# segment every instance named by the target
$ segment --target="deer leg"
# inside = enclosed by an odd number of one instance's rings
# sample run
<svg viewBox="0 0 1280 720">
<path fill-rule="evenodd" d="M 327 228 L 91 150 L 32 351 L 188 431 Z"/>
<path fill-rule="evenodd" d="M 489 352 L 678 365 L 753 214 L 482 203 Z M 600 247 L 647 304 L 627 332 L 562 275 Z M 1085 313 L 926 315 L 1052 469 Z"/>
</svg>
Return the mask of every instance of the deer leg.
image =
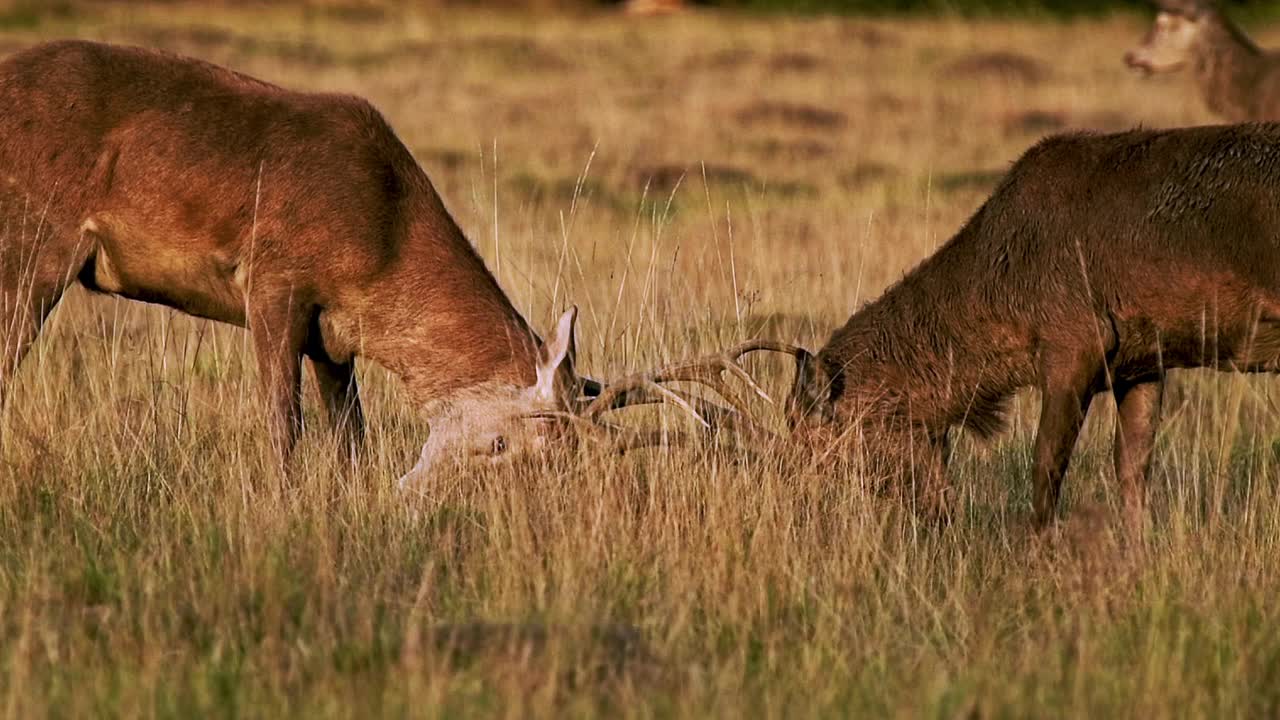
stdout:
<svg viewBox="0 0 1280 720">
<path fill-rule="evenodd" d="M 1114 465 L 1117 478 L 1122 490 L 1126 514 L 1131 522 L 1140 520 L 1144 509 L 1146 489 L 1162 401 L 1162 381 L 1149 382 L 1113 388 L 1118 409 L 1114 443 Z"/>
<path fill-rule="evenodd" d="M 364 437 L 365 422 L 358 394 L 358 390 L 353 361 L 338 363 L 324 356 L 310 355 L 321 399 L 339 440 L 339 453 L 350 463 L 355 463 Z"/>
<path fill-rule="evenodd" d="M 1065 362 L 1047 363 L 1042 371 L 1042 408 L 1037 432 L 1033 474 L 1034 510 L 1037 524 L 1044 527 L 1052 522 L 1058 505 L 1063 480 L 1067 471 L 1071 455 L 1092 398 L 1094 384 L 1099 372 L 1100 362 L 1091 356 L 1078 356 Z"/>
<path fill-rule="evenodd" d="M 301 389 L 301 359 L 307 335 L 308 321 L 307 314 L 294 297 L 289 295 L 275 301 L 255 299 L 255 304 L 250 307 L 249 323 L 262 382 L 266 388 L 269 405 L 271 437 L 279 468 L 285 472 L 302 426 Z"/>
<path fill-rule="evenodd" d="M 939 438 L 919 438 L 921 445 L 914 454 L 910 471 L 914 486 L 916 506 L 921 513 L 940 522 L 947 522 L 952 518 L 954 501 L 946 472 L 946 468 L 949 455 L 948 440 L 945 433 Z"/>
<path fill-rule="evenodd" d="M 0 411 L 5 407 L 9 384 L 25 356 L 36 339 L 43 324 L 65 290 L 65 283 L 50 283 L 30 290 L 11 293 L 6 290 L 0 290 L 0 354 L 0 399 Z"/>
<path fill-rule="evenodd" d="M 23 237 L 13 237 L 11 224 L 0 212 L 0 412 L 5 407 L 9 386 L 15 373 L 37 337 L 45 321 L 85 262 L 84 248 L 73 239 L 58 235 L 43 238 L 41 233 L 29 242 Z"/>
</svg>

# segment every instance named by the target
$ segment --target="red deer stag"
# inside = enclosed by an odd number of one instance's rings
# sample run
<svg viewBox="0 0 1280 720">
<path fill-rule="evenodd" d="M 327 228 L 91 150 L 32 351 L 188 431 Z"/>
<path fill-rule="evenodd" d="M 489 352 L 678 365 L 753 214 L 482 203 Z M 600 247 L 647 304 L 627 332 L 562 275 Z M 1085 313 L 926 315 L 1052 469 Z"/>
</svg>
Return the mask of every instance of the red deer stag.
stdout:
<svg viewBox="0 0 1280 720">
<path fill-rule="evenodd" d="M 574 372 L 574 309 L 564 314 L 552 336 L 543 343 L 509 301 L 446 209 L 425 174 L 376 109 L 358 97 L 294 92 L 197 60 L 142 49 L 68 40 L 32 47 L 0 62 L 0 374 L 0 404 L 20 362 L 67 286 L 77 281 L 89 290 L 165 305 L 196 315 L 249 328 L 270 402 L 273 445 L 283 468 L 301 429 L 301 358 L 310 359 L 324 405 L 352 454 L 364 431 L 354 372 L 356 354 L 375 361 L 401 378 L 411 401 L 425 413 L 431 429 L 421 460 L 401 485 L 424 478 L 428 469 L 450 455 L 507 459 L 541 448 L 573 426 L 610 429 L 602 414 L 634 403 L 673 399 L 689 410 L 699 406 L 705 425 L 753 427 L 747 419 L 660 386 L 672 378 L 718 383 L 721 369 L 742 374 L 735 358 L 717 356 L 688 365 L 626 378 L 605 390 Z M 624 449 L 652 439 L 611 429 Z"/>
<path fill-rule="evenodd" d="M 1156 0 L 1157 13 L 1153 26 L 1138 47 L 1126 53 L 1124 59 L 1128 65 L 1148 73 L 1167 73 L 1190 67 L 1209 110 L 1231 122 L 1280 120 L 1280 55 L 1262 51 L 1234 24 L 1220 10 L 1214 0 Z"/>
<path fill-rule="evenodd" d="M 816 356 L 802 358 L 789 407 L 795 433 L 839 446 L 839 435 L 860 436 L 877 470 L 908 479 L 923 502 L 938 502 L 945 494 L 948 429 L 961 425 L 983 437 L 998 433 L 1008 398 L 1022 386 L 1038 386 L 1043 399 L 1034 452 L 1034 511 L 1040 524 L 1052 522 L 1074 444 L 1093 396 L 1110 390 L 1118 404 L 1113 463 L 1130 513 L 1142 507 L 1160 409 L 1162 379 L 1166 368 L 1210 367 L 1248 371 L 1280 371 L 1280 125 L 1267 124 L 1051 137 L 1025 153 L 979 210 L 948 243 L 873 302 L 855 313 Z"/>
</svg>

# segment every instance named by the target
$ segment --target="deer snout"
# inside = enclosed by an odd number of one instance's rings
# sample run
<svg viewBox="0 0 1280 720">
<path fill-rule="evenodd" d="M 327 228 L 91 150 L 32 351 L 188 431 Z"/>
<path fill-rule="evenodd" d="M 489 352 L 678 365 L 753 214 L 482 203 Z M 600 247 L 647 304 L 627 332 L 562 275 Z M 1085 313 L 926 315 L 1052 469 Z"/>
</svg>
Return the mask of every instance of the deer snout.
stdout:
<svg viewBox="0 0 1280 720">
<path fill-rule="evenodd" d="M 418 489 L 423 486 L 428 478 L 435 456 L 431 439 L 429 438 L 427 443 L 423 447 L 419 460 L 412 468 L 398 479 L 396 483 L 396 489 L 401 494 L 406 494 L 412 490 Z"/>
</svg>

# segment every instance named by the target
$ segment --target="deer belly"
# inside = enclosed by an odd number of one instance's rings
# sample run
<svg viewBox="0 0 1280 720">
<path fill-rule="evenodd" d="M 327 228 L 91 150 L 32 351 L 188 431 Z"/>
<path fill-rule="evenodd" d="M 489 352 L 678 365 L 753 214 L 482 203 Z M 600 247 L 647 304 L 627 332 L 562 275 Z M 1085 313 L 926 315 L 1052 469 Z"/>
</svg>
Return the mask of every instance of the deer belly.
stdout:
<svg viewBox="0 0 1280 720">
<path fill-rule="evenodd" d="M 1207 367 L 1261 371 L 1280 371 L 1280 317 L 1254 311 L 1214 317 L 1207 313 L 1197 318 L 1188 318 L 1186 323 L 1171 323 L 1157 329 L 1154 323 L 1144 323 L 1142 328 L 1127 328 L 1128 332 L 1122 330 L 1120 347 L 1114 359 L 1117 373 L 1124 376 L 1126 368 L 1186 368 Z"/>
<path fill-rule="evenodd" d="M 81 276 L 82 282 L 91 289 L 132 299 L 165 305 L 196 316 L 242 325 L 245 317 L 243 295 L 234 279 L 234 264 L 210 244 L 197 241 L 177 241 L 150 236 L 99 216 L 91 218 L 80 227 L 85 237 L 95 242 L 90 262 Z"/>
</svg>

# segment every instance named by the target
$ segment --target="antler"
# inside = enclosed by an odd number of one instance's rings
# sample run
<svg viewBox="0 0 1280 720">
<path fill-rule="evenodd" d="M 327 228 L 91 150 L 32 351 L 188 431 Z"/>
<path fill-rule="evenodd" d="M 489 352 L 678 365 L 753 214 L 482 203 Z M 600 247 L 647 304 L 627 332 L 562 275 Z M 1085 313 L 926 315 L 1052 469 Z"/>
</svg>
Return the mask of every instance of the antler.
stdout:
<svg viewBox="0 0 1280 720">
<path fill-rule="evenodd" d="M 602 421 L 598 419 L 590 420 L 572 412 L 556 411 L 537 411 L 523 416 L 532 419 L 553 419 L 562 421 L 578 430 L 608 438 L 613 444 L 613 448 L 620 454 L 625 454 L 629 451 L 660 445 L 685 444 L 689 442 L 690 438 L 687 433 L 664 430 L 638 430 Z"/>
<path fill-rule="evenodd" d="M 759 439 L 774 439 L 776 435 L 751 419 L 745 400 L 728 383 L 729 377 L 738 379 L 759 397 L 771 403 L 772 399 L 740 363 L 743 357 L 758 350 L 793 355 L 799 368 L 809 356 L 809 352 L 797 346 L 764 339 L 754 339 L 739 344 L 725 351 L 669 366 L 624 377 L 603 387 L 598 396 L 582 403 L 579 413 L 584 420 L 597 423 L 605 412 L 641 404 L 670 403 L 688 412 L 709 432 L 727 427 L 742 431 Z M 700 396 L 668 387 L 664 384 L 673 382 L 695 383 L 707 387 L 729 403 L 730 407 L 725 407 Z"/>
</svg>

